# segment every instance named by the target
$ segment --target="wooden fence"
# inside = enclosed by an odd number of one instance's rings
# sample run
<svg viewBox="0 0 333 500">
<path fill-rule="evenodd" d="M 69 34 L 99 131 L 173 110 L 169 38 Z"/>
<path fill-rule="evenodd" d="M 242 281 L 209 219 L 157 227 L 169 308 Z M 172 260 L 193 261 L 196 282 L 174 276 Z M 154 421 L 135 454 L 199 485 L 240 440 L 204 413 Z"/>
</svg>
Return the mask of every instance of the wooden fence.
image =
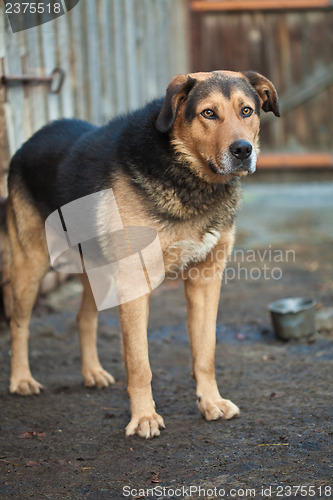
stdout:
<svg viewBox="0 0 333 500">
<path fill-rule="evenodd" d="M 57 66 L 65 71 L 64 84 L 59 94 L 51 94 L 47 84 L 11 85 L 5 93 L 2 88 L 0 106 L 0 196 L 5 194 L 5 177 L 9 156 L 35 131 L 49 121 L 62 117 L 74 117 L 86 119 L 96 124 L 103 124 L 114 115 L 140 106 L 148 100 L 164 93 L 168 82 L 174 74 L 188 71 L 187 56 L 188 52 L 186 27 L 187 13 L 187 0 L 81 0 L 73 10 L 55 20 L 13 35 L 1 1 L 0 6 L 0 77 L 4 74 L 9 76 L 27 74 L 42 76 L 50 75 Z"/>
<path fill-rule="evenodd" d="M 333 160 L 333 2 L 329 0 L 249 0 L 245 1 L 241 0 L 193 0 L 191 4 L 192 16 L 192 66 L 194 71 L 208 71 L 216 69 L 245 70 L 251 69 L 259 71 L 273 81 L 280 94 L 282 117 L 279 121 L 266 114 L 262 128 L 262 140 L 263 152 L 276 153 L 284 153 L 283 157 L 268 158 L 266 162 L 268 167 L 283 165 L 326 166 L 332 168 Z M 265 155 L 260 161 L 265 164 Z"/>
</svg>

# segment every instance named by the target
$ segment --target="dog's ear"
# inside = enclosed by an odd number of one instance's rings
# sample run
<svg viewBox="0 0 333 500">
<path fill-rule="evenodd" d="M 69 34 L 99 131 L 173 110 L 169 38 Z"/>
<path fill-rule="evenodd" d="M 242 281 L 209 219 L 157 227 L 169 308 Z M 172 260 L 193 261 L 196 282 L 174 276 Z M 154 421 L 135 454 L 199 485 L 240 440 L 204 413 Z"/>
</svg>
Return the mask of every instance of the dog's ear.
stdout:
<svg viewBox="0 0 333 500">
<path fill-rule="evenodd" d="M 182 101 L 186 100 L 188 94 L 196 82 L 195 79 L 187 75 L 177 75 L 170 83 L 167 88 L 166 95 L 160 112 L 156 122 L 156 126 L 159 131 L 163 133 L 169 131 L 175 119 L 178 108 Z"/>
<path fill-rule="evenodd" d="M 243 73 L 254 88 L 260 97 L 262 109 L 266 112 L 272 111 L 276 117 L 280 117 L 279 103 L 278 98 L 277 92 L 272 82 L 260 74 L 252 71 L 248 71 Z"/>
</svg>

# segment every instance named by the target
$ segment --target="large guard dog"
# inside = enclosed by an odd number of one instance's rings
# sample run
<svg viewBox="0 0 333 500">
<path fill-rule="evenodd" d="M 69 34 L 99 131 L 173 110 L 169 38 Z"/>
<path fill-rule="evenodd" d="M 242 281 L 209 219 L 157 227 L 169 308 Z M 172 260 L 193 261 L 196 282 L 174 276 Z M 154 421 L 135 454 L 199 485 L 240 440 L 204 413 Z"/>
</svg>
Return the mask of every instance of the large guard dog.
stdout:
<svg viewBox="0 0 333 500">
<path fill-rule="evenodd" d="M 188 313 L 188 330 L 193 359 L 192 373 L 196 381 L 196 395 L 199 408 L 206 420 L 229 419 L 239 414 L 238 406 L 221 397 L 215 380 L 214 361 L 216 320 L 222 273 L 234 239 L 234 222 L 239 196 L 240 178 L 255 171 L 258 151 L 259 116 L 261 109 L 279 116 L 278 97 L 273 84 L 260 74 L 253 72 L 214 71 L 176 76 L 169 85 L 164 98 L 153 101 L 140 110 L 118 118 L 99 128 L 79 120 L 60 120 L 44 127 L 22 146 L 12 159 L 9 176 L 9 195 L 7 205 L 7 225 L 11 258 L 9 275 L 13 306 L 10 321 L 12 339 L 10 392 L 22 395 L 38 394 L 42 387 L 31 375 L 28 358 L 29 320 L 40 282 L 49 267 L 49 257 L 46 243 L 44 221 L 49 214 L 67 203 L 103 189 L 112 188 L 124 226 L 150 226 L 158 232 L 166 271 L 187 270 L 184 281 Z M 132 418 L 126 429 L 126 436 L 135 434 L 147 438 L 158 436 L 164 425 L 162 417 L 156 412 L 151 387 L 152 376 L 148 359 L 147 331 L 149 296 L 145 296 L 119 306 L 123 340 L 123 352 L 126 366 Z M 86 386 L 106 387 L 115 379 L 101 367 L 96 348 L 97 309 L 86 275 L 82 274 L 83 296 L 78 318 L 82 358 L 82 374 Z M 99 215 L 100 227 L 107 227 L 109 215 L 106 207 Z"/>
</svg>

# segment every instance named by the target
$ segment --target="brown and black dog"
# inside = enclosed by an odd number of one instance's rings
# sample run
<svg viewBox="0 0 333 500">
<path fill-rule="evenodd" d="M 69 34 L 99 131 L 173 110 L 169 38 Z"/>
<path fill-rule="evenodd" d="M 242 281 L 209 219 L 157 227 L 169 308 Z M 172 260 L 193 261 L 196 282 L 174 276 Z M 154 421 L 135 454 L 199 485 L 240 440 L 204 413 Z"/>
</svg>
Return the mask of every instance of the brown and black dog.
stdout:
<svg viewBox="0 0 333 500">
<path fill-rule="evenodd" d="M 207 420 L 228 419 L 239 414 L 238 406 L 220 396 L 215 377 L 214 361 L 216 320 L 221 284 L 221 276 L 234 241 L 234 224 L 240 189 L 240 178 L 255 171 L 257 159 L 260 109 L 279 115 L 278 97 L 273 84 L 260 74 L 253 72 L 214 71 L 176 76 L 169 85 L 164 98 L 153 101 L 140 110 L 115 119 L 105 126 L 98 128 L 80 120 L 60 120 L 44 127 L 22 146 L 12 159 L 9 176 L 9 195 L 7 205 L 7 225 L 10 254 L 9 276 L 13 306 L 10 321 L 12 339 L 10 392 L 25 395 L 38 394 L 42 386 L 31 375 L 28 358 L 29 320 L 40 282 L 49 267 L 49 257 L 45 234 L 45 220 L 52 212 L 73 201 L 104 189 L 112 188 L 124 226 L 149 226 L 157 231 L 163 255 L 166 275 L 182 270 L 188 313 L 188 330 L 193 361 L 192 374 L 196 381 L 196 393 L 199 409 Z M 156 412 L 151 387 L 152 375 L 148 358 L 147 330 L 149 298 L 147 294 L 119 306 L 123 340 L 123 347 L 132 417 L 126 429 L 126 435 L 136 434 L 146 438 L 158 436 L 164 425 L 162 417 Z M 86 275 L 82 273 L 83 295 L 78 320 L 82 360 L 82 374 L 86 386 L 104 387 L 114 382 L 114 378 L 101 367 L 96 349 L 97 309 Z M 99 230 L 107 230 L 111 215 L 103 204 L 97 214 Z"/>
</svg>

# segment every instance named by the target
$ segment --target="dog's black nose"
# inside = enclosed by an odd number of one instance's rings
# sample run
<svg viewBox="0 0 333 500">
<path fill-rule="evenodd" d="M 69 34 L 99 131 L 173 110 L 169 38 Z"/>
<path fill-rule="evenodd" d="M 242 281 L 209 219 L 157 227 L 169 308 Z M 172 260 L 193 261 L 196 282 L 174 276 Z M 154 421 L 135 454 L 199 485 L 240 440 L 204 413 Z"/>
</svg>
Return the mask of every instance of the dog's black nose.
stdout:
<svg viewBox="0 0 333 500">
<path fill-rule="evenodd" d="M 243 160 L 248 159 L 252 152 L 252 146 L 249 141 L 241 140 L 237 140 L 230 145 L 230 150 L 233 156 L 240 160 Z"/>
</svg>

